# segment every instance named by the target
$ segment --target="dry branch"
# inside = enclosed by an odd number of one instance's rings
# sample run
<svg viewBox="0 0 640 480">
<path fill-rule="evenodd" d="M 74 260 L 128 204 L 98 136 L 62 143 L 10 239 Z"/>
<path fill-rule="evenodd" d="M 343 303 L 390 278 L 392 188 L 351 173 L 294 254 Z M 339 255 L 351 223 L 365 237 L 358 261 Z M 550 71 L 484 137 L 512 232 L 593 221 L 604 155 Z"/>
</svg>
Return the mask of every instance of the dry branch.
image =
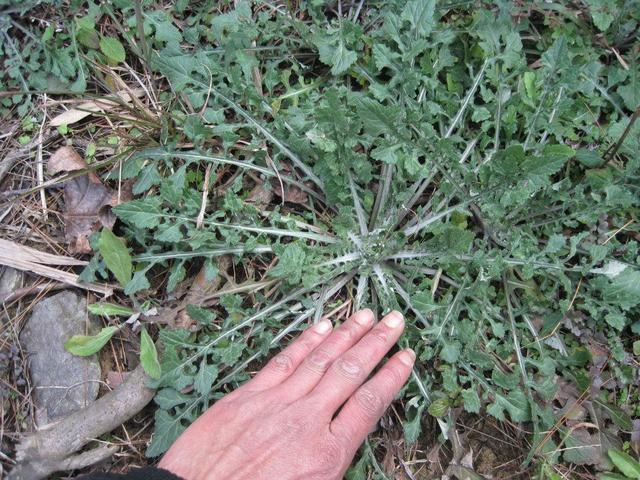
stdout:
<svg viewBox="0 0 640 480">
<path fill-rule="evenodd" d="M 8 476 L 8 480 L 35 480 L 43 478 L 56 471 L 83 468 L 107 458 L 116 451 L 117 447 L 103 445 L 83 453 L 75 454 L 85 445 L 116 428 L 136 414 L 152 400 L 155 391 L 145 386 L 148 379 L 141 366 L 138 366 L 120 386 L 86 407 L 56 423 L 34 434 L 23 439 L 17 449 L 16 455 L 17 465 Z"/>
<path fill-rule="evenodd" d="M 113 295 L 113 288 L 108 285 L 103 285 L 91 283 L 81 283 L 76 274 L 54 268 L 47 265 L 63 265 L 67 266 L 78 265 L 86 265 L 86 262 L 69 257 L 50 254 L 6 240 L 0 239 L 0 264 L 30 273 L 35 274 L 86 290 L 90 290 L 108 296 Z"/>
</svg>

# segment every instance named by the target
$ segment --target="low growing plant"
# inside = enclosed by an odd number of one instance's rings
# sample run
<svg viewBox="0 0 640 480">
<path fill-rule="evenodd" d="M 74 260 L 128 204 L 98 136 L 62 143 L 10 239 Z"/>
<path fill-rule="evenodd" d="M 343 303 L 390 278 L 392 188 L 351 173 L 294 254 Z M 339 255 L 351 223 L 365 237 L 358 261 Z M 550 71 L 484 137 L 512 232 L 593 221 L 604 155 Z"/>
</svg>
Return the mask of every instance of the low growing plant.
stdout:
<svg viewBox="0 0 640 480">
<path fill-rule="evenodd" d="M 248 378 L 248 369 L 288 336 L 348 301 L 352 309 L 368 306 L 380 315 L 394 308 L 406 312 L 407 330 L 401 341 L 419 354 L 410 384 L 404 390 L 406 442 L 416 442 L 426 413 L 436 418 L 444 439 L 450 435 L 460 412 L 486 413 L 501 421 L 528 422 L 533 433 L 530 454 L 552 464 L 563 454 L 566 461 L 585 464 L 578 437 L 565 427 L 553 400 L 565 381 L 589 393 L 594 415 L 624 430 L 632 422 L 607 391 L 593 387 L 593 356 L 588 339 L 595 335 L 610 353 L 608 369 L 629 392 L 639 377 L 630 355 L 631 335 L 639 333 L 638 204 L 637 48 L 623 49 L 627 68 L 599 50 L 595 37 L 622 44 L 638 20 L 629 2 L 590 3 L 590 17 L 575 17 L 569 7 L 531 4 L 528 11 L 510 2 L 482 3 L 486 8 L 413 0 L 325 6 L 320 2 L 302 2 L 297 10 L 260 2 L 237 2 L 235 7 L 216 12 L 205 5 L 187 8 L 182 1 L 171 11 L 137 12 L 120 1 L 118 13 L 132 40 L 142 29 L 151 69 L 171 87 L 159 96 L 166 112 L 161 133 L 121 165 L 119 179 L 136 179 L 132 191 L 139 198 L 114 208 L 133 253 L 133 273 L 124 290 L 137 303 L 154 300 L 160 287 L 170 293 L 200 266 L 210 281 L 218 275 L 217 258 L 230 255 L 240 283 L 214 310 L 191 305 L 189 315 L 200 323 L 198 331 L 161 329 L 161 376 L 152 385 L 157 388 L 156 429 L 147 455 L 158 456 L 225 390 Z M 96 256 L 85 276 L 106 274 L 104 262 Z M 176 30 L 170 14 L 187 26 Z"/>
</svg>

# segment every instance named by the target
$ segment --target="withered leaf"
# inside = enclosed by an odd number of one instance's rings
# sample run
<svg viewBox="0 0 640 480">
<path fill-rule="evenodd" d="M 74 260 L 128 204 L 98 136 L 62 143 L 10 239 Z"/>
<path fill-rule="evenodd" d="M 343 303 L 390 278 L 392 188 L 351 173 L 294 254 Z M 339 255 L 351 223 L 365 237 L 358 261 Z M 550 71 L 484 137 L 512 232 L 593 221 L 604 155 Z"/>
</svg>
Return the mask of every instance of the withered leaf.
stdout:
<svg viewBox="0 0 640 480">
<path fill-rule="evenodd" d="M 78 175 L 64 182 L 64 206 L 63 215 L 65 223 L 65 238 L 72 253 L 87 253 L 91 251 L 89 240 L 90 235 L 103 227 L 112 228 L 116 218 L 111 212 L 109 207 L 117 204 L 117 195 L 105 186 L 97 175 L 93 172 Z M 50 158 L 48 164 L 48 173 L 72 172 L 86 169 L 87 165 L 83 158 L 70 146 L 64 146 L 57 150 Z"/>
<path fill-rule="evenodd" d="M 281 198 L 286 202 L 298 204 L 305 204 L 308 200 L 308 195 L 302 190 L 298 187 L 294 185 L 284 185 L 284 194 L 282 188 L 280 184 L 277 179 L 272 179 L 271 182 L 274 193 Z"/>
</svg>

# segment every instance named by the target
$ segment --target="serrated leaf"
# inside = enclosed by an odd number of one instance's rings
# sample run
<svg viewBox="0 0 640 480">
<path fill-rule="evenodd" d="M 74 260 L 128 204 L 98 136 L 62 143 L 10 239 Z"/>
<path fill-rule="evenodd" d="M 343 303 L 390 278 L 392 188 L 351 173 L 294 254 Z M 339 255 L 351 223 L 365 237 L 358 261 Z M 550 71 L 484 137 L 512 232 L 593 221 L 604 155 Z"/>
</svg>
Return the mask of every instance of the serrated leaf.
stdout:
<svg viewBox="0 0 640 480">
<path fill-rule="evenodd" d="M 137 180 L 132 189 L 132 193 L 135 195 L 138 195 L 149 190 L 153 186 L 157 185 L 163 180 L 155 164 L 151 164 L 143 168 L 139 175 Z"/>
<path fill-rule="evenodd" d="M 465 411 L 472 413 L 480 413 L 481 403 L 477 391 L 474 387 L 469 389 L 462 390 L 461 395 L 463 399 L 463 403 Z"/>
<path fill-rule="evenodd" d="M 200 307 L 196 305 L 188 304 L 186 308 L 187 313 L 191 319 L 196 321 L 202 325 L 207 326 L 211 325 L 212 320 L 215 318 L 215 314 L 213 311 Z"/>
<path fill-rule="evenodd" d="M 400 119 L 401 113 L 400 107 L 396 106 L 385 106 L 374 100 L 363 96 L 356 98 L 355 103 L 357 110 L 366 130 L 373 136 L 377 136 L 383 133 L 390 133 L 394 131 Z"/>
<path fill-rule="evenodd" d="M 112 61 L 116 63 L 120 63 L 125 61 L 126 56 L 125 51 L 123 46 L 118 39 L 111 37 L 102 37 L 99 43 L 100 49 L 104 55 Z"/>
<path fill-rule="evenodd" d="M 98 241 L 98 249 L 107 267 L 114 275 L 120 284 L 125 287 L 132 277 L 132 260 L 127 248 L 122 239 L 116 236 L 108 228 L 103 228 Z"/>
<path fill-rule="evenodd" d="M 405 440 L 408 445 L 413 445 L 418 439 L 422 429 L 421 424 L 422 419 L 424 410 L 426 405 L 424 403 L 419 406 L 411 419 L 404 422 L 403 427 Z"/>
<path fill-rule="evenodd" d="M 172 388 L 163 388 L 158 391 L 154 397 L 154 401 L 161 409 L 165 410 L 169 410 L 185 403 L 191 398 L 187 395 L 183 394 Z"/>
<path fill-rule="evenodd" d="M 159 225 L 161 218 L 161 212 L 160 207 L 162 200 L 159 196 L 147 197 L 141 200 L 135 200 L 113 207 L 113 212 L 122 220 L 133 226 L 143 229 L 154 228 Z"/>
<path fill-rule="evenodd" d="M 159 408 L 155 414 L 155 428 L 151 443 L 147 449 L 145 455 L 150 458 L 158 456 L 165 452 L 182 433 L 186 430 L 186 426 L 178 419 L 174 417 L 168 412 Z"/>
<path fill-rule="evenodd" d="M 121 306 L 116 304 L 106 303 L 96 303 L 92 304 L 89 304 L 88 307 L 89 312 L 95 315 L 108 316 L 124 316 L 128 317 L 134 314 L 134 310 L 127 307 Z"/>
<path fill-rule="evenodd" d="M 65 342 L 65 349 L 74 355 L 81 356 L 89 356 L 99 351 L 119 329 L 118 327 L 112 326 L 102 328 L 98 334 L 91 336 L 79 335 L 75 335 Z"/>
<path fill-rule="evenodd" d="M 331 61 L 332 66 L 331 71 L 332 74 L 337 76 L 345 72 L 352 64 L 356 62 L 357 58 L 357 54 L 355 52 L 348 50 L 345 46 L 343 42 L 339 42 L 339 43 L 332 56 Z"/>
<path fill-rule="evenodd" d="M 549 176 L 558 172 L 563 166 L 565 162 L 575 154 L 571 147 L 564 145 L 547 145 L 543 150 L 541 155 L 528 158 L 523 162 L 522 167 L 525 175 L 530 176 Z"/>
<path fill-rule="evenodd" d="M 161 369 L 156 348 L 154 343 L 145 328 L 143 327 L 141 331 L 140 348 L 140 361 L 147 375 L 154 379 L 159 379 L 161 375 Z"/>
<path fill-rule="evenodd" d="M 433 28 L 434 23 L 433 19 L 435 8 L 435 0 L 408 0 L 402 12 L 402 18 L 408 20 L 411 24 L 413 29 L 417 31 L 419 35 L 424 36 L 429 34 Z"/>
</svg>

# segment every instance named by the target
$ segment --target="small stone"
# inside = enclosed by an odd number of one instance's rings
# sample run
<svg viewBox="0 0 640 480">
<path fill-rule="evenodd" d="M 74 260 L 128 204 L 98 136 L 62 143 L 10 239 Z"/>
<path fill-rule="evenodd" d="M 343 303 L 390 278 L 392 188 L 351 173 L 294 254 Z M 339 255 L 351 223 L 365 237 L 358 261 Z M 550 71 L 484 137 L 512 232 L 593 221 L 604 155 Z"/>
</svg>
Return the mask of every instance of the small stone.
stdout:
<svg viewBox="0 0 640 480">
<path fill-rule="evenodd" d="M 23 273 L 20 271 L 12 268 L 6 267 L 1 269 L 0 270 L 0 298 L 10 294 L 22 286 Z"/>
<path fill-rule="evenodd" d="M 96 355 L 85 357 L 74 356 L 64 349 L 64 343 L 73 335 L 95 334 L 98 330 L 96 324 L 90 324 L 88 332 L 86 322 L 86 300 L 70 291 L 64 291 L 41 301 L 34 307 L 32 315 L 21 332 L 20 339 L 23 349 L 27 352 L 36 408 L 36 423 L 40 427 L 64 417 L 86 406 L 97 398 L 101 376 L 101 370 Z"/>
</svg>

